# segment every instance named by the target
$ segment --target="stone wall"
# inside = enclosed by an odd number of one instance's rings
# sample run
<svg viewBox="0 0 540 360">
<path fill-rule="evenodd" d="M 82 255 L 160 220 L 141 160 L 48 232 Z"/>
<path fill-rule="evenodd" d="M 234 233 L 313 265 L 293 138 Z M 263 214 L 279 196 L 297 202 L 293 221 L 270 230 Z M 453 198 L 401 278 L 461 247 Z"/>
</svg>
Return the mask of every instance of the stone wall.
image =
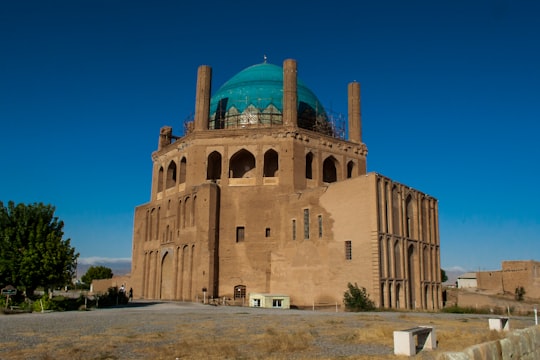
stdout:
<svg viewBox="0 0 540 360">
<path fill-rule="evenodd" d="M 540 326 L 535 326 L 529 328 L 512 331 L 506 338 L 499 340 L 475 345 L 465 349 L 463 352 L 454 352 L 444 353 L 438 356 L 437 360 L 481 360 L 485 359 L 498 360 L 516 359 L 525 360 L 531 360 L 540 359 Z"/>
<path fill-rule="evenodd" d="M 91 294 L 103 294 L 107 292 L 109 288 L 114 287 L 120 288 L 123 284 L 127 292 L 131 286 L 131 280 L 129 275 L 124 276 L 116 276 L 112 278 L 108 279 L 93 280 L 91 286 Z"/>
<path fill-rule="evenodd" d="M 540 285 L 540 263 L 536 261 L 502 261 L 502 270 L 498 271 L 489 271 L 477 272 L 477 285 L 478 289 L 489 291 L 500 294 L 514 294 L 517 287 L 523 287 L 525 290 L 525 298 L 532 299 L 536 299 L 540 298 L 540 289 L 538 285 Z"/>
</svg>

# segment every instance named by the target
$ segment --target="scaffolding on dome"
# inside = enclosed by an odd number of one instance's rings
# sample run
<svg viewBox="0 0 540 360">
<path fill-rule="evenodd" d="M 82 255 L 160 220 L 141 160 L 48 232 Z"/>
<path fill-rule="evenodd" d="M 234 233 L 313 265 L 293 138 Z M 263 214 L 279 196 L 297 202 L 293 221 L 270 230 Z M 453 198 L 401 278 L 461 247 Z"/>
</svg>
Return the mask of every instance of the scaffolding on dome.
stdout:
<svg viewBox="0 0 540 360">
<path fill-rule="evenodd" d="M 247 98 L 240 100 L 233 100 L 237 104 L 243 102 L 247 105 L 241 113 L 234 105 L 226 111 L 220 111 L 219 108 L 209 118 L 209 130 L 227 129 L 250 128 L 263 128 L 275 126 L 281 126 L 283 123 L 283 115 L 275 105 L 272 98 L 263 99 L 258 97 L 256 106 Z M 298 126 L 305 129 L 343 140 L 346 138 L 346 119 L 344 114 L 338 112 L 315 109 L 306 104 L 301 102 L 298 113 Z M 188 134 L 193 131 L 194 113 L 190 113 L 184 120 L 184 134 Z M 263 104 L 268 104 L 265 108 Z"/>
</svg>

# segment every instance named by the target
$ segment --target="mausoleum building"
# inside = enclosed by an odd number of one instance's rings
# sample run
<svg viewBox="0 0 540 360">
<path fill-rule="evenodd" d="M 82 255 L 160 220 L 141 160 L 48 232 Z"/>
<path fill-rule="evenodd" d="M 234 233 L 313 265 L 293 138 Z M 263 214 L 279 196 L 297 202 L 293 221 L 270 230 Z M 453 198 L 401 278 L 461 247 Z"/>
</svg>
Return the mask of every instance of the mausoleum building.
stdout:
<svg viewBox="0 0 540 360">
<path fill-rule="evenodd" d="M 348 83 L 348 139 L 342 138 L 316 95 L 298 78 L 296 60 L 285 60 L 282 67 L 264 62 L 244 69 L 212 93 L 212 74 L 210 66 L 199 66 L 196 86 L 194 119 L 178 137 L 168 125 L 161 128 L 157 150 L 153 154 L 151 200 L 135 209 L 131 282 L 135 298 L 200 301 L 204 298 L 219 297 L 238 303 L 246 302 L 250 294 L 281 294 L 289 297 L 291 306 L 304 307 L 341 305 L 349 281 L 365 288 L 377 307 L 408 309 L 438 309 L 442 306 L 437 199 L 379 174 L 366 172 L 367 146 L 363 143 L 359 83 Z"/>
</svg>

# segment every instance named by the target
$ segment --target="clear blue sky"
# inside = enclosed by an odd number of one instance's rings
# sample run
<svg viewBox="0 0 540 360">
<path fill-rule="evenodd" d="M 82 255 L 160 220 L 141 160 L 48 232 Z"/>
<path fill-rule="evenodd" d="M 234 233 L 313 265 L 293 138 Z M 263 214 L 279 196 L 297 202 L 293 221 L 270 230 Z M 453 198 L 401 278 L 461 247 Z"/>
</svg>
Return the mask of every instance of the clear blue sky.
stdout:
<svg viewBox="0 0 540 360">
<path fill-rule="evenodd" d="M 205 63 L 213 68 L 213 91 L 243 68 L 261 62 L 266 53 L 269 62 L 280 66 L 285 58 L 297 59 L 300 78 L 315 92 L 327 109 L 347 114 L 347 84 L 356 79 L 362 86 L 363 139 L 369 149 L 368 168 L 438 198 L 442 265 L 444 269 L 485 270 L 499 269 L 501 260 L 540 259 L 540 172 L 538 138 L 540 134 L 540 4 L 537 0 L 441 1 L 270 1 L 158 1 L 107 0 L 21 1 L 0 2 L 0 201 L 41 202 L 56 205 L 56 213 L 65 223 L 65 234 L 84 258 L 101 257 L 115 259 L 130 258 L 134 207 L 149 201 L 151 178 L 151 152 L 156 149 L 160 126 L 170 125 L 180 134 L 184 120 L 194 111 L 197 66 Z"/>
</svg>

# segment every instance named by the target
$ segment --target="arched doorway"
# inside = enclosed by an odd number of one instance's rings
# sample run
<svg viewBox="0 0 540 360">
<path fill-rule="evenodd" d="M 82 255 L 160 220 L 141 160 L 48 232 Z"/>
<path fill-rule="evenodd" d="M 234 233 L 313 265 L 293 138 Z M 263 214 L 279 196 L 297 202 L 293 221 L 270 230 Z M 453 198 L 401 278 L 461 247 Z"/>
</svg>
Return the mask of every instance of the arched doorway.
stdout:
<svg viewBox="0 0 540 360">
<path fill-rule="evenodd" d="M 160 298 L 169 300 L 174 298 L 174 276 L 172 255 L 168 251 L 163 257 L 161 263 L 161 281 Z"/>
</svg>

